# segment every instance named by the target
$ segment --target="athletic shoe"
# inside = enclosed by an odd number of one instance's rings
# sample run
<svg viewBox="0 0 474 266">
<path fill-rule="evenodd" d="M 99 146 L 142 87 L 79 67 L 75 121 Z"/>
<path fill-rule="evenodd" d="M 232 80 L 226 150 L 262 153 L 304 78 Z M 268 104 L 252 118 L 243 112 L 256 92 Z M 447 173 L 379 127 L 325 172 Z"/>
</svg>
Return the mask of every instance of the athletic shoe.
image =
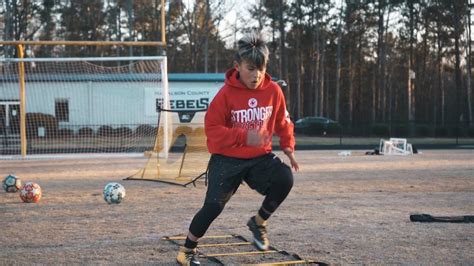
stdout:
<svg viewBox="0 0 474 266">
<path fill-rule="evenodd" d="M 183 246 L 179 248 L 179 251 L 176 259 L 179 264 L 183 266 L 187 266 L 200 265 L 200 262 L 196 259 L 197 255 L 197 250 L 196 248 L 192 249 L 187 248 Z"/>
<path fill-rule="evenodd" d="M 269 241 L 267 237 L 267 233 L 266 226 L 264 225 L 257 225 L 255 218 L 255 216 L 252 216 L 247 223 L 247 225 L 249 229 L 253 234 L 253 242 L 257 249 L 262 250 L 260 251 L 265 251 L 269 249 Z"/>
</svg>

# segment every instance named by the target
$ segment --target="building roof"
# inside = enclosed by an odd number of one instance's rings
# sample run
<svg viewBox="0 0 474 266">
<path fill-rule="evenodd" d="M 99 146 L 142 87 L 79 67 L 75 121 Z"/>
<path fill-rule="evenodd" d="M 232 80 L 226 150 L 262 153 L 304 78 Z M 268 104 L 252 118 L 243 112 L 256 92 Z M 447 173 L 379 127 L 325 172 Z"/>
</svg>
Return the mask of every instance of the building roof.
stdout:
<svg viewBox="0 0 474 266">
<path fill-rule="evenodd" d="M 213 82 L 224 82 L 225 78 L 225 73 L 169 73 L 168 76 L 168 80 L 171 81 L 194 81 Z"/>
<path fill-rule="evenodd" d="M 26 81 L 30 82 L 34 81 L 43 82 L 41 81 L 56 82 L 82 82 L 86 81 L 105 82 L 136 81 L 154 81 L 161 80 L 161 75 L 153 73 L 131 73 L 109 74 L 77 74 L 55 73 L 42 74 L 34 73 L 25 73 Z M 224 82 L 225 77 L 225 73 L 168 73 L 168 81 L 173 82 Z M 4 75 L 0 75 L 0 82 L 18 82 L 18 75 L 16 74 Z"/>
</svg>

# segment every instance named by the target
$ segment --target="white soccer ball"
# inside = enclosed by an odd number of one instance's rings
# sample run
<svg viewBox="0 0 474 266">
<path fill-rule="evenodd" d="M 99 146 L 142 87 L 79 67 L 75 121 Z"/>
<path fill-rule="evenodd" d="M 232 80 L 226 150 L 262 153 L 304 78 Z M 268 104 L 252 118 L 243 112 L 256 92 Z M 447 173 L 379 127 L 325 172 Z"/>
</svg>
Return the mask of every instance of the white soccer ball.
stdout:
<svg viewBox="0 0 474 266">
<path fill-rule="evenodd" d="M 22 187 L 22 184 L 21 179 L 13 175 L 8 175 L 3 179 L 2 184 L 2 186 L 5 192 L 15 192 L 19 191 Z"/>
<path fill-rule="evenodd" d="M 115 182 L 112 182 L 107 184 L 104 188 L 103 192 L 103 196 L 105 201 L 110 204 L 117 204 L 121 202 L 125 196 L 126 195 L 126 191 L 124 187 L 120 184 Z"/>
</svg>

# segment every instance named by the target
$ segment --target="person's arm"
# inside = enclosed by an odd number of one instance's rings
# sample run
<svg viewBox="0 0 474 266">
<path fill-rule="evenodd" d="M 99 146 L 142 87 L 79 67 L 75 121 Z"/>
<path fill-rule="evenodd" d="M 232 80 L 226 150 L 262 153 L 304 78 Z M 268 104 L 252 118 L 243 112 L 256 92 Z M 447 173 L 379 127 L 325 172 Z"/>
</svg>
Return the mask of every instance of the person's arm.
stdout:
<svg viewBox="0 0 474 266">
<path fill-rule="evenodd" d="M 299 171 L 299 166 L 298 162 L 297 162 L 295 157 L 294 152 L 292 149 L 288 148 L 284 148 L 283 151 L 288 157 L 290 160 L 291 167 L 296 171 Z"/>
<path fill-rule="evenodd" d="M 287 147 L 291 148 L 293 151 L 295 146 L 294 131 L 294 126 L 287 111 L 285 101 L 283 94 L 280 89 L 277 91 L 278 95 L 274 110 L 276 111 L 275 130 L 276 135 L 280 137 L 280 147 L 282 150 Z"/>
<path fill-rule="evenodd" d="M 220 148 L 226 148 L 239 147 L 245 145 L 247 142 L 247 133 L 245 130 L 238 128 L 232 128 L 231 125 L 227 124 L 230 119 L 230 113 L 227 107 L 226 98 L 224 93 L 221 90 L 214 98 L 209 107 L 206 113 L 205 120 L 205 130 L 208 141 L 213 145 L 219 145 Z"/>
<path fill-rule="evenodd" d="M 291 121 L 289 114 L 286 109 L 285 99 L 281 90 L 277 90 L 279 94 L 277 106 L 276 120 L 275 125 L 275 133 L 279 136 L 280 140 L 280 148 L 290 160 L 291 166 L 295 171 L 299 171 L 299 165 L 294 154 L 295 147 L 294 130 L 294 125 Z"/>
</svg>

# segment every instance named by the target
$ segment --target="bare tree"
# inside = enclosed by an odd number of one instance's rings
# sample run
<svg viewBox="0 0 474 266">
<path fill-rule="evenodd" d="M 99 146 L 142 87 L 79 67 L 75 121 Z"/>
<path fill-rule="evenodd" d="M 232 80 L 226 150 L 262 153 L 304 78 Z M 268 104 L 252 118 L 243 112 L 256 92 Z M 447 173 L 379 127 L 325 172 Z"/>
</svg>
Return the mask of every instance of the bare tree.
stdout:
<svg viewBox="0 0 474 266">
<path fill-rule="evenodd" d="M 467 90 L 467 94 L 468 116 L 468 120 L 470 124 L 471 127 L 474 126 L 473 116 L 472 109 L 472 96 L 471 77 L 472 73 L 471 72 L 471 66 L 472 66 L 471 62 L 472 58 L 471 45 L 472 42 L 471 37 L 471 9 L 472 5 L 470 0 L 469 1 L 467 11 L 467 13 L 465 17 L 466 39 L 466 43 L 465 47 L 466 53 L 467 82 L 466 82 Z"/>
<path fill-rule="evenodd" d="M 205 30 L 204 53 L 204 73 L 208 73 L 208 68 L 209 48 L 209 33 L 210 29 L 209 25 L 211 21 L 210 22 L 210 17 L 211 13 L 209 0 L 206 0 L 205 7 Z"/>
<path fill-rule="evenodd" d="M 414 88 L 414 84 L 412 80 L 415 78 L 415 73 L 412 69 L 414 54 L 414 45 L 416 41 L 414 37 L 415 25 L 415 12 L 414 7 L 412 1 L 408 1 L 409 19 L 409 55 L 407 69 L 408 73 L 407 74 L 408 86 L 407 84 L 408 106 L 408 121 L 414 123 L 415 115 L 415 105 Z M 412 126 L 412 132 L 414 129 Z"/>
<path fill-rule="evenodd" d="M 279 65 L 279 73 L 281 78 L 287 81 L 289 85 L 288 74 L 287 56 L 286 49 L 286 43 L 285 45 L 286 38 L 285 23 L 286 25 L 285 15 L 284 13 L 286 9 L 286 0 L 278 0 L 278 8 L 279 12 L 278 13 L 279 33 L 280 37 L 279 40 L 280 44 L 279 45 L 280 50 Z M 291 103 L 291 98 L 289 92 L 288 93 L 289 89 L 284 89 L 285 97 L 288 105 L 292 104 Z"/>
<path fill-rule="evenodd" d="M 462 7 L 460 3 L 452 2 L 453 21 L 454 29 L 454 42 L 455 64 L 455 72 L 456 94 L 456 116 L 457 114 L 456 120 L 461 122 L 464 118 L 464 102 L 462 96 L 463 94 L 461 78 L 461 70 L 460 63 L 461 65 L 460 37 L 461 39 L 463 29 L 461 16 L 462 12 Z"/>
</svg>

